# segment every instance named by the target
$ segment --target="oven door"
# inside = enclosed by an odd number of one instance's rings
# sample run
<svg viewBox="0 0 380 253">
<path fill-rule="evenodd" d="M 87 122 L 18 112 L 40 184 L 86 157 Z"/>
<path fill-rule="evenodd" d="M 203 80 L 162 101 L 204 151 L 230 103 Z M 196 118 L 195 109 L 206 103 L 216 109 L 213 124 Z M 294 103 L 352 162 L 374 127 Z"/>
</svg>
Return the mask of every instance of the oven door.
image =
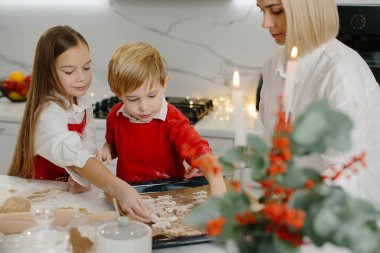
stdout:
<svg viewBox="0 0 380 253">
<path fill-rule="evenodd" d="M 380 52 L 364 52 L 366 53 L 361 53 L 362 56 L 369 66 L 373 73 L 376 79 L 380 86 Z"/>
<path fill-rule="evenodd" d="M 359 53 L 367 63 L 372 71 L 380 86 L 380 18 L 379 20 L 380 12 L 380 5 L 369 6 L 351 5 L 343 5 L 338 7 L 340 23 L 340 29 L 337 37 L 339 40 Z"/>
</svg>

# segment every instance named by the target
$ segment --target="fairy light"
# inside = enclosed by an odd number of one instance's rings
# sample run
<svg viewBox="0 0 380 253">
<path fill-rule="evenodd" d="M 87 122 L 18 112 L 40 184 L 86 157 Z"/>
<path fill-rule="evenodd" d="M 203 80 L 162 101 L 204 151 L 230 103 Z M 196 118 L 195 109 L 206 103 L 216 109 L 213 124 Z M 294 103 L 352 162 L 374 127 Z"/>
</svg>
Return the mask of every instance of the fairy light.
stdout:
<svg viewBox="0 0 380 253">
<path fill-rule="evenodd" d="M 248 113 L 252 118 L 257 119 L 258 115 L 258 113 L 256 109 L 256 107 L 254 103 L 249 103 L 247 107 L 247 108 Z"/>
</svg>

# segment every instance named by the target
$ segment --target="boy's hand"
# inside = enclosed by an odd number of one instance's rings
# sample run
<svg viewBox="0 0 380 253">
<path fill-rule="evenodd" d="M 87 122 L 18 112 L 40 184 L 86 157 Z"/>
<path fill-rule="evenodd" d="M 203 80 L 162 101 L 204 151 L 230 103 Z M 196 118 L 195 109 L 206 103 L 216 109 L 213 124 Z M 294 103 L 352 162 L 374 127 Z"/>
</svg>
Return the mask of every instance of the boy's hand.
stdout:
<svg viewBox="0 0 380 253">
<path fill-rule="evenodd" d="M 103 150 L 98 150 L 96 156 L 97 159 L 102 162 L 107 161 L 109 163 L 111 162 L 112 158 L 111 153 L 107 151 Z"/>
<path fill-rule="evenodd" d="M 150 218 L 152 214 L 152 213 L 145 204 L 142 200 L 141 196 L 138 193 L 133 187 L 128 184 L 123 191 L 125 192 L 121 193 L 121 196 L 117 196 L 117 198 L 121 207 L 122 211 L 129 214 L 134 218 L 140 221 L 148 223 L 152 220 Z"/>
<path fill-rule="evenodd" d="M 73 180 L 71 176 L 69 176 L 68 180 L 69 190 L 70 192 L 75 193 L 81 193 L 86 192 L 91 190 L 91 185 L 88 187 L 83 186 L 78 183 L 77 182 Z"/>
</svg>

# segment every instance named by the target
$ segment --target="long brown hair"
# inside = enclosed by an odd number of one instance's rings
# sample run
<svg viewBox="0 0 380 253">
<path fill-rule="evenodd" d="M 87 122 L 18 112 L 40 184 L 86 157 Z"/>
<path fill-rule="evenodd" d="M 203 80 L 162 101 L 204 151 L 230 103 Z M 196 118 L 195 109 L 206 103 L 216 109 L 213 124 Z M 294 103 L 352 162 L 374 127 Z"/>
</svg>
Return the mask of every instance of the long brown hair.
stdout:
<svg viewBox="0 0 380 253">
<path fill-rule="evenodd" d="M 12 161 L 8 171 L 8 175 L 24 177 L 29 178 L 34 176 L 35 168 L 35 161 L 34 138 L 36 125 L 40 115 L 43 110 L 49 102 L 54 102 L 66 109 L 63 99 L 56 96 L 57 93 L 69 100 L 69 96 L 60 82 L 57 74 L 55 61 L 57 57 L 69 49 L 76 46 L 81 42 L 88 46 L 88 44 L 83 36 L 69 26 L 57 26 L 49 29 L 44 32 L 39 39 L 36 49 L 35 54 L 31 83 L 20 129 Z"/>
</svg>

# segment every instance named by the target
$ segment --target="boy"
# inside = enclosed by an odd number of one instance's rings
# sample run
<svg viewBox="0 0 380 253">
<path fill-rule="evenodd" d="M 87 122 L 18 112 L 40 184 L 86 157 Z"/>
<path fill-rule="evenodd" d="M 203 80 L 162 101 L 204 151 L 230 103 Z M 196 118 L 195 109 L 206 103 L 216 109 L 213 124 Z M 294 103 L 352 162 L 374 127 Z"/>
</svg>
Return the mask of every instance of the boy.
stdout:
<svg viewBox="0 0 380 253">
<path fill-rule="evenodd" d="M 189 123 L 188 119 L 177 109 L 166 101 L 164 95 L 168 82 L 168 78 L 165 67 L 166 63 L 157 50 L 150 45 L 142 42 L 136 42 L 121 46 L 117 49 L 109 63 L 108 79 L 111 90 L 123 101 L 111 109 L 107 119 L 106 140 L 102 150 L 98 152 L 98 159 L 109 161 L 114 158 L 118 157 L 117 170 L 117 176 L 128 182 L 135 182 L 158 179 L 190 177 L 185 171 L 184 160 L 191 166 L 201 169 L 209 183 L 212 195 L 222 195 L 227 191 L 219 166 L 212 157 L 210 148 L 207 141 L 202 138 Z"/>
</svg>

